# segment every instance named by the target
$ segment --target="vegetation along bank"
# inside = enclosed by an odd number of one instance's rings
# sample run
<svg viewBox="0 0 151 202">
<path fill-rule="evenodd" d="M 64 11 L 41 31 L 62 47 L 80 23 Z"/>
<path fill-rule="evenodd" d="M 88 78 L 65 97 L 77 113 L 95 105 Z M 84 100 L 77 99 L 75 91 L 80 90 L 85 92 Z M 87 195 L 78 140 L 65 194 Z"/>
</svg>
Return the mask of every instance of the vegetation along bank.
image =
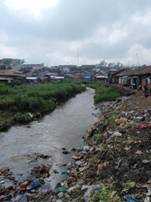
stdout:
<svg viewBox="0 0 151 202">
<path fill-rule="evenodd" d="M 0 84 L 0 131 L 3 131 L 8 129 L 11 125 L 18 124 L 25 124 L 30 122 L 38 118 L 40 118 L 44 115 L 53 111 L 56 107 L 57 106 L 66 101 L 75 95 L 85 90 L 85 86 L 84 86 L 80 83 L 75 82 L 71 81 L 61 81 L 63 82 L 58 82 L 43 84 L 39 84 L 31 86 L 32 85 L 20 85 L 12 86 L 4 84 Z"/>
<path fill-rule="evenodd" d="M 121 96 L 121 92 L 119 91 L 120 90 L 114 87 L 105 86 L 105 85 L 101 83 L 96 81 L 97 82 L 92 82 L 90 85 L 91 87 L 95 89 L 95 93 L 94 100 L 95 104 L 102 102 L 109 101 L 114 101 Z"/>
</svg>

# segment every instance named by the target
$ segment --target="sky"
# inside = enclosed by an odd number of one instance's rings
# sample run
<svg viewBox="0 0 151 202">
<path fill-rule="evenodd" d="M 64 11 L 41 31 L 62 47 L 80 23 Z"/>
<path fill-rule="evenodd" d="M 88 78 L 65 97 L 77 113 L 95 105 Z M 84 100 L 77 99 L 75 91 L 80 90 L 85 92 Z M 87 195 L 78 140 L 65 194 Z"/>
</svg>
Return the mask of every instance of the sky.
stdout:
<svg viewBox="0 0 151 202">
<path fill-rule="evenodd" d="M 43 62 L 48 65 L 71 64 L 95 64 L 104 59 L 110 62 L 122 62 L 127 65 L 134 64 L 151 64 L 151 0 L 0 0 L 0 58 L 9 57 L 25 59 L 29 63 L 41 63 Z"/>
</svg>

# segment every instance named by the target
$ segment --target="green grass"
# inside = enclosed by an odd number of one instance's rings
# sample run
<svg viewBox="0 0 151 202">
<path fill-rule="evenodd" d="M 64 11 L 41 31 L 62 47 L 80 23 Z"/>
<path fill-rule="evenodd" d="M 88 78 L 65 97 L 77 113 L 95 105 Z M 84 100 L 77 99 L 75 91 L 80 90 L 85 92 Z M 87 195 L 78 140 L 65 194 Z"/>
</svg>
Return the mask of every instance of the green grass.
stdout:
<svg viewBox="0 0 151 202">
<path fill-rule="evenodd" d="M 79 93 L 85 90 L 85 87 L 80 83 L 75 82 L 71 81 L 60 81 L 62 82 L 57 82 L 44 84 L 30 85 L 20 85 L 12 86 L 4 84 L 0 84 L 0 131 L 2 127 L 2 126 L 8 122 L 9 123 L 20 122 L 18 123 L 28 122 L 32 121 L 34 117 L 40 117 L 45 114 L 52 111 L 56 108 L 56 106 L 66 101 L 70 98 Z M 30 114 L 30 113 L 34 115 L 33 118 Z M 10 116 L 11 118 L 8 117 Z M 13 116 L 14 118 L 11 117 Z"/>
<path fill-rule="evenodd" d="M 121 202 L 121 200 L 116 191 L 114 191 L 114 189 L 110 187 L 104 186 L 106 185 L 101 185 L 100 191 L 98 192 L 94 192 L 94 193 L 92 192 L 90 196 L 90 202 Z"/>
<path fill-rule="evenodd" d="M 96 104 L 101 102 L 108 101 L 115 101 L 119 96 L 120 98 L 120 92 L 118 92 L 118 90 L 113 87 L 107 87 L 102 84 L 99 82 L 93 82 L 91 85 L 91 87 L 95 89 L 95 95 L 94 100 Z"/>
</svg>

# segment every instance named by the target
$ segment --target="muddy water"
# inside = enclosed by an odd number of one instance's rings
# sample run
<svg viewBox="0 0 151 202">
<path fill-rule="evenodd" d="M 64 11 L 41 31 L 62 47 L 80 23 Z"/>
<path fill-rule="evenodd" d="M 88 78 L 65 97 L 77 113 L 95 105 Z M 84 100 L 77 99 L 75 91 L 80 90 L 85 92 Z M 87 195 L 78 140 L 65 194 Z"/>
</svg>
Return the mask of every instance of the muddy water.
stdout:
<svg viewBox="0 0 151 202">
<path fill-rule="evenodd" d="M 18 126 L 13 127 L 6 133 L 0 134 L 0 167 L 8 167 L 18 176 L 24 176 L 28 175 L 31 168 L 36 165 L 40 163 L 47 163 L 55 165 L 61 164 L 68 159 L 67 155 L 62 154 L 62 148 L 65 147 L 69 149 L 78 145 L 81 144 L 82 138 L 87 129 L 89 125 L 93 123 L 96 119 L 95 113 L 96 113 L 93 103 L 94 90 L 90 89 L 83 93 L 78 95 L 70 100 L 64 105 L 56 109 L 55 111 L 38 122 L 34 122 L 27 126 Z M 39 159 L 35 159 L 33 154 L 37 152 L 43 154 L 47 154 L 51 156 L 50 159 L 45 160 Z"/>
</svg>

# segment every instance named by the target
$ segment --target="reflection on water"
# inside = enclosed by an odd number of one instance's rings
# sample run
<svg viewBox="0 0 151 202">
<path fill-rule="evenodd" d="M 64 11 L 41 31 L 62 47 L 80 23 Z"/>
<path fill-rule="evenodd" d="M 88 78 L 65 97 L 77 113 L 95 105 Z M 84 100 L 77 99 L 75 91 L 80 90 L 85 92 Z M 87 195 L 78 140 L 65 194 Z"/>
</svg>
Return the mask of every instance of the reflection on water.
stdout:
<svg viewBox="0 0 151 202">
<path fill-rule="evenodd" d="M 38 162 L 26 156 L 29 154 L 31 155 L 36 152 L 51 155 L 50 159 L 44 160 L 48 163 L 58 164 L 63 162 L 65 157 L 62 153 L 62 148 L 65 147 L 69 149 L 76 146 L 76 145 L 80 144 L 82 137 L 90 124 L 91 124 L 97 119 L 94 115 L 95 109 L 93 102 L 94 90 L 90 89 L 85 92 L 76 96 L 72 99 L 68 101 L 65 105 L 58 108 L 55 111 L 38 122 L 34 122 L 29 125 L 31 126 L 23 126 L 13 127 L 6 133 L 2 133 L 0 136 L 0 167 L 9 167 L 17 174 L 27 174 L 31 167 Z M 40 162 L 45 161 L 41 159 Z"/>
</svg>

